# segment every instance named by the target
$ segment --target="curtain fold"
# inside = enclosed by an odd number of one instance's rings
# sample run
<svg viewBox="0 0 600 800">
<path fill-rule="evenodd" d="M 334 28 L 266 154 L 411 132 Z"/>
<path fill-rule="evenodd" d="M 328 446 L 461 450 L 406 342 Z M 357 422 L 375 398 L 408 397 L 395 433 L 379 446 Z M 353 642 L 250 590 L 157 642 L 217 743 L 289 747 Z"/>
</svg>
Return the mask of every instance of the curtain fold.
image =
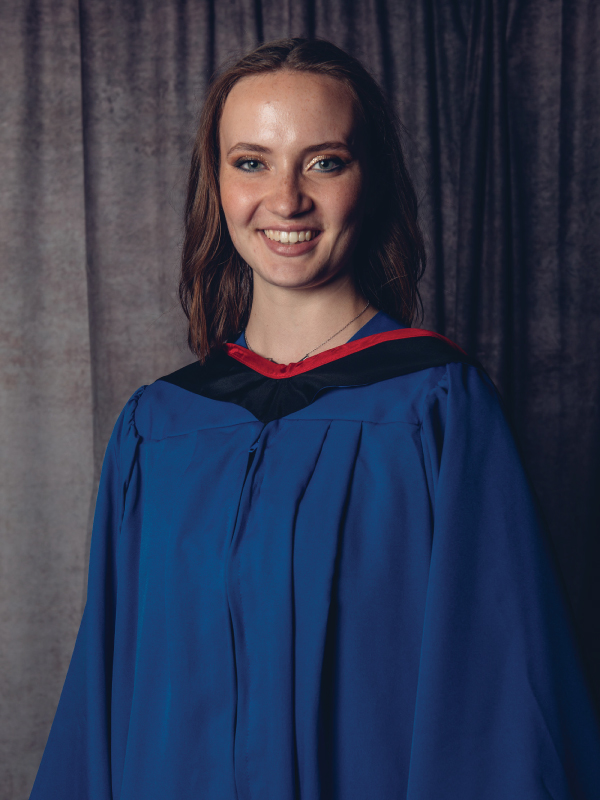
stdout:
<svg viewBox="0 0 600 800">
<path fill-rule="evenodd" d="M 584 655 L 600 698 L 600 540 L 600 407 L 599 166 L 600 7 L 592 0 L 364 0 L 145 0 L 5 0 L 0 9 L 0 74 L 3 102 L 0 130 L 0 266 L 3 282 L 0 324 L 2 548 L 0 690 L 4 723 L 0 732 L 0 796 L 17 800 L 28 796 L 58 699 L 82 611 L 90 514 L 103 451 L 120 408 L 136 388 L 192 360 L 186 349 L 184 320 L 177 303 L 177 275 L 187 166 L 199 110 L 209 78 L 219 64 L 262 41 L 292 35 L 326 37 L 360 58 L 388 92 L 405 127 L 404 141 L 409 167 L 416 183 L 430 260 L 422 285 L 426 327 L 448 336 L 479 357 L 501 389 L 549 527 L 574 612 Z"/>
<path fill-rule="evenodd" d="M 85 219 L 78 8 L 77 4 L 31 0 L 0 5 L 0 79 L 2 83 L 0 121 L 0 528 L 2 537 L 0 563 L 0 798 L 27 798 L 40 759 L 66 670 L 80 619 L 83 577 L 86 563 L 86 530 L 93 480 L 91 368 L 85 261 Z"/>
</svg>

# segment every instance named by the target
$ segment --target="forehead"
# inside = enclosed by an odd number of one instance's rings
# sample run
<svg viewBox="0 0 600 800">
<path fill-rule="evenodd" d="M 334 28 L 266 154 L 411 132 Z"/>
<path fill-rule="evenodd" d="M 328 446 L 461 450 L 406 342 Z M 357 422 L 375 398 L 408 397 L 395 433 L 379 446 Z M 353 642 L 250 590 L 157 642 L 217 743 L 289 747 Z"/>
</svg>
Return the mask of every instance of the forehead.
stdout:
<svg viewBox="0 0 600 800">
<path fill-rule="evenodd" d="M 282 70 L 278 72 L 245 77 L 236 83 L 226 99 L 220 125 L 220 139 L 222 147 L 228 149 L 239 141 L 255 143 L 269 147 L 311 144 L 329 141 L 345 141 L 351 144 L 356 135 L 357 123 L 352 94 L 342 81 L 328 76 Z"/>
</svg>

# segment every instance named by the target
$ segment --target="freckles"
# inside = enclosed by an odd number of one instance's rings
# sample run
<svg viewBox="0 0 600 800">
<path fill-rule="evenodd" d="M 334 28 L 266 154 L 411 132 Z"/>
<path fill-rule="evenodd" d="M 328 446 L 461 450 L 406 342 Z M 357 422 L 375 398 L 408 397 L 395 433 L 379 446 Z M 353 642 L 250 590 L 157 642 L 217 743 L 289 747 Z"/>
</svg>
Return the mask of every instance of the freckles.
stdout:
<svg viewBox="0 0 600 800">
<path fill-rule="evenodd" d="M 229 224 L 234 226 L 241 223 L 246 216 L 244 198 L 232 187 L 224 186 L 221 191 L 221 203 L 224 213 Z"/>
<path fill-rule="evenodd" d="M 257 192 L 244 181 L 226 180 L 223 181 L 221 188 L 221 201 L 225 214 L 235 217 L 236 222 L 243 223 L 249 221 L 253 215 L 260 201 Z"/>
</svg>

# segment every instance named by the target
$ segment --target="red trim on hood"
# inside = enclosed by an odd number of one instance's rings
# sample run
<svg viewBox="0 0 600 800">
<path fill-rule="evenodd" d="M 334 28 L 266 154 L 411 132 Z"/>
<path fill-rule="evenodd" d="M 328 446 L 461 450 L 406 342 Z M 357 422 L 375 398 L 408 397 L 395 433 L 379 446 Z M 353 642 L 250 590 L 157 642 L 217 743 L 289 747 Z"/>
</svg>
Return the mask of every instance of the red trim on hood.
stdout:
<svg viewBox="0 0 600 800">
<path fill-rule="evenodd" d="M 277 364 L 238 344 L 226 343 L 225 348 L 228 355 L 243 363 L 255 371 L 267 377 L 276 379 L 287 378 L 309 371 L 321 365 L 326 364 L 385 341 L 422 337 L 433 337 L 444 341 L 463 354 L 465 353 L 458 345 L 442 335 L 428 330 L 412 328 L 404 328 L 370 335 L 335 347 L 301 361 L 288 364 Z"/>
</svg>

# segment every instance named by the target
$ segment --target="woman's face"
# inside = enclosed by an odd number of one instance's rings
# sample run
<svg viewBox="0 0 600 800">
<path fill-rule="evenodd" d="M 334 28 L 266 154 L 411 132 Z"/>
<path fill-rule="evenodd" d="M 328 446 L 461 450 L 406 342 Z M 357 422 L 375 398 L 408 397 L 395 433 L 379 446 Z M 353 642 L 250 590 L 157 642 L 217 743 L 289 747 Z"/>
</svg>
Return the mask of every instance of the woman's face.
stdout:
<svg viewBox="0 0 600 800">
<path fill-rule="evenodd" d="M 351 95 L 343 83 L 329 76 L 283 71 L 244 78 L 236 83 L 225 101 L 220 128 L 220 189 L 222 206 L 234 247 L 254 271 L 255 288 L 259 279 L 276 286 L 306 288 L 320 285 L 347 273 L 360 231 L 365 201 L 365 161 Z"/>
</svg>

